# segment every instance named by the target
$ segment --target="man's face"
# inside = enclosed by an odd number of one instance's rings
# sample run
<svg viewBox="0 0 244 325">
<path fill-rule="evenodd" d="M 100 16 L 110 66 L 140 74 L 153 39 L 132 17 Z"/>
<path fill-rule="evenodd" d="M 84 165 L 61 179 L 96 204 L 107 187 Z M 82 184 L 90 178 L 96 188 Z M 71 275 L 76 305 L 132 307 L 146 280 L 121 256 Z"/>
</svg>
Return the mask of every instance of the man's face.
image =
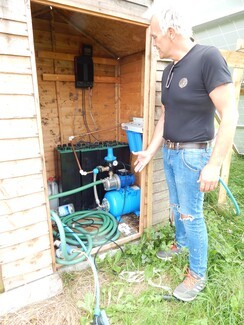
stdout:
<svg viewBox="0 0 244 325">
<path fill-rule="evenodd" d="M 158 20 L 154 15 L 151 21 L 151 35 L 153 39 L 153 45 L 157 48 L 159 55 L 161 59 L 166 58 L 170 58 L 170 54 L 169 51 L 171 43 L 169 37 L 167 33 L 165 34 L 163 34 L 161 30 L 159 25 Z"/>
</svg>

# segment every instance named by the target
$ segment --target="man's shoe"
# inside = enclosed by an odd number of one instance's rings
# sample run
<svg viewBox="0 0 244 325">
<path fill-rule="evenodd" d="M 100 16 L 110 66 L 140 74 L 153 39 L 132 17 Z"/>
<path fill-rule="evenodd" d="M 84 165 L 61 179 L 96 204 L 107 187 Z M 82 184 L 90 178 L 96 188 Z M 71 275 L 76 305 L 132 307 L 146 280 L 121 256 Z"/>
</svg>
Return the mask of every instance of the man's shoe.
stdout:
<svg viewBox="0 0 244 325">
<path fill-rule="evenodd" d="M 156 255 L 158 258 L 166 261 L 169 260 L 171 260 L 173 256 L 181 254 L 183 250 L 182 248 L 177 248 L 176 244 L 172 245 L 169 251 L 158 251 Z"/>
<path fill-rule="evenodd" d="M 192 271 L 188 270 L 188 272 L 185 279 L 184 280 L 181 284 L 177 286 L 173 293 L 173 294 L 177 299 L 188 302 L 194 300 L 199 293 L 205 288 L 206 284 L 206 278 L 204 277 L 200 277 L 195 273 Z"/>
</svg>

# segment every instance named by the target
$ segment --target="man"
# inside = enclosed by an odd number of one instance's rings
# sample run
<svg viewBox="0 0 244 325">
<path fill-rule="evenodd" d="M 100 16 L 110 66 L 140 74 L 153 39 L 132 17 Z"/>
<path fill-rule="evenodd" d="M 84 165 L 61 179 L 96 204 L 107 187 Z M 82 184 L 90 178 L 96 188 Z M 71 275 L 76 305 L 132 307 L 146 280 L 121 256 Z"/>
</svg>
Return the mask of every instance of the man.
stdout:
<svg viewBox="0 0 244 325">
<path fill-rule="evenodd" d="M 146 150 L 134 153 L 137 157 L 135 164 L 135 172 L 141 171 L 152 158 L 163 143 L 164 170 L 169 190 L 170 203 L 174 219 L 176 244 L 169 252 L 158 252 L 156 256 L 165 260 L 171 258 L 174 254 L 178 254 L 186 247 L 189 251 L 189 269 L 185 280 L 175 288 L 173 295 L 180 300 L 187 301 L 193 300 L 206 284 L 208 238 L 203 213 L 203 203 L 204 193 L 215 189 L 218 183 L 221 166 L 226 155 L 232 144 L 238 116 L 235 104 L 234 90 L 229 70 L 225 61 L 218 50 L 214 47 L 198 45 L 193 41 L 191 28 L 175 9 L 160 10 L 151 17 L 151 36 L 161 59 L 169 58 L 173 60 L 165 69 L 162 79 L 162 114 L 157 124 L 150 144 Z M 221 120 L 213 149 L 214 127 L 214 119 L 215 109 L 219 112 Z"/>
</svg>

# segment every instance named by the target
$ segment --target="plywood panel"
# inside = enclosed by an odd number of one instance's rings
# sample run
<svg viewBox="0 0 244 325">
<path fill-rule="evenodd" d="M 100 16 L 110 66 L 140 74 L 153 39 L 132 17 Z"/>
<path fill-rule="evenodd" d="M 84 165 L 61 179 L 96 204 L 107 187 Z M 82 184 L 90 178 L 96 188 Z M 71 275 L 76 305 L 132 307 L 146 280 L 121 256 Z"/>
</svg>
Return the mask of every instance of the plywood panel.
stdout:
<svg viewBox="0 0 244 325">
<path fill-rule="evenodd" d="M 35 26 L 33 26 L 33 31 L 34 37 L 35 47 L 39 49 L 50 51 L 52 50 L 52 43 L 50 31 L 46 32 L 47 31 L 40 31 L 35 29 Z"/>
<path fill-rule="evenodd" d="M 143 69 L 142 62 L 142 54 L 137 54 L 128 57 L 121 60 L 121 65 L 120 69 L 121 73 L 121 78 L 120 99 L 121 103 L 120 114 L 120 118 L 119 118 L 121 122 L 127 122 L 131 121 L 133 117 L 142 117 L 142 102 L 143 98 L 142 93 L 142 73 Z"/>
</svg>

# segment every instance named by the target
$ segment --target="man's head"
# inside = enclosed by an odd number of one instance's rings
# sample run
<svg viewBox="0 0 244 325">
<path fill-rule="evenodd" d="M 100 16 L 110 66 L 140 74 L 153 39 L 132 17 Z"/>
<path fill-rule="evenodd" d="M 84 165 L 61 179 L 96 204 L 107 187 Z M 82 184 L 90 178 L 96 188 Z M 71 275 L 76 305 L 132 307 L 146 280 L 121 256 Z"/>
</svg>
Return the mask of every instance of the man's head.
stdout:
<svg viewBox="0 0 244 325">
<path fill-rule="evenodd" d="M 172 58 L 172 51 L 174 51 L 174 47 L 176 40 L 179 44 L 179 41 L 189 40 L 192 35 L 192 29 L 188 21 L 176 10 L 172 8 L 164 9 L 157 8 L 154 12 L 152 16 L 151 23 L 151 34 L 153 39 L 154 45 L 157 49 L 159 53 L 160 58 Z"/>
</svg>

